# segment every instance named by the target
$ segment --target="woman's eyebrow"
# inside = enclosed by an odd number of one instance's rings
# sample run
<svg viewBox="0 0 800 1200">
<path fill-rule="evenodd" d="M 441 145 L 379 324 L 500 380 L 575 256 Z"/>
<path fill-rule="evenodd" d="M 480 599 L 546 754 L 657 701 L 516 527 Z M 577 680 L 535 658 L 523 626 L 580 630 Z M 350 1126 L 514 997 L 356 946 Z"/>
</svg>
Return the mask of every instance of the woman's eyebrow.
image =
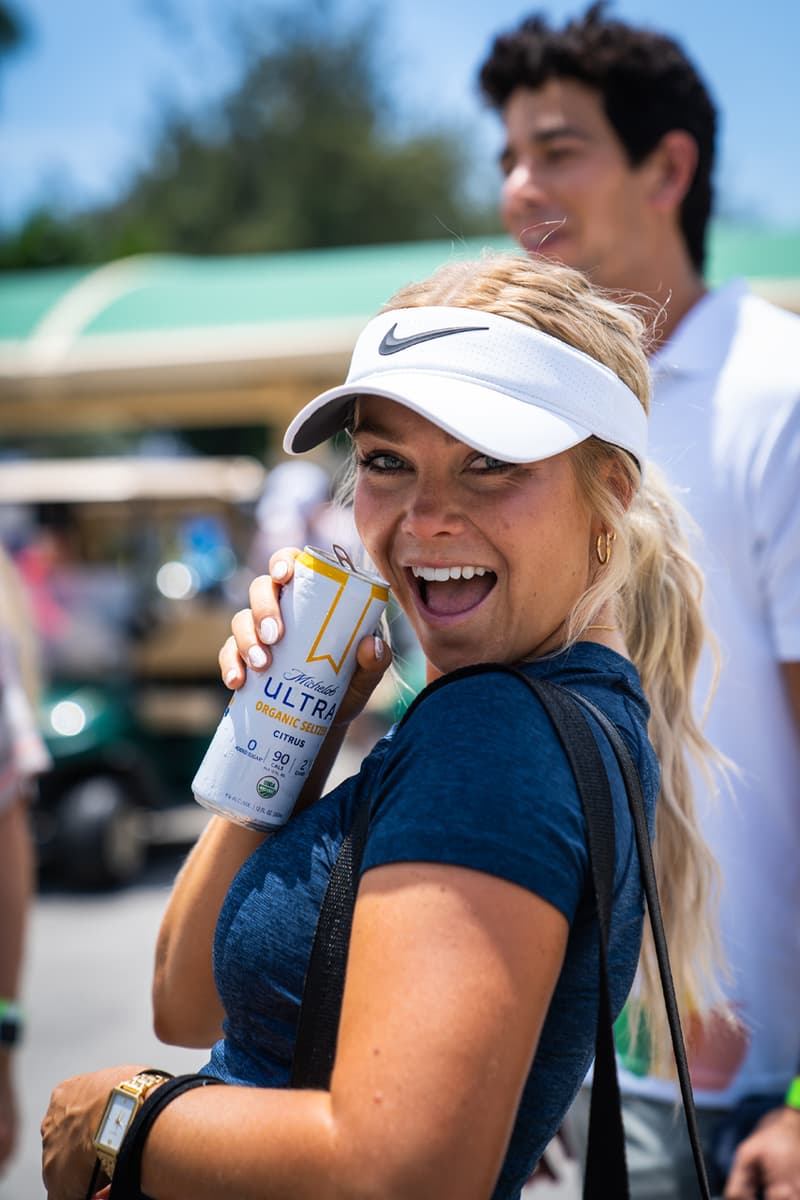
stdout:
<svg viewBox="0 0 800 1200">
<path fill-rule="evenodd" d="M 362 434 L 396 440 L 402 440 L 402 436 L 388 426 L 381 423 L 379 419 L 366 417 L 358 419 L 352 429 L 351 436 L 356 437 Z M 444 438 L 449 443 L 457 443 L 461 440 L 440 427 L 437 427 Z"/>
<path fill-rule="evenodd" d="M 357 436 L 363 434 L 386 437 L 391 435 L 391 431 L 374 419 L 366 418 L 358 418 L 352 429 L 352 436 Z"/>
</svg>

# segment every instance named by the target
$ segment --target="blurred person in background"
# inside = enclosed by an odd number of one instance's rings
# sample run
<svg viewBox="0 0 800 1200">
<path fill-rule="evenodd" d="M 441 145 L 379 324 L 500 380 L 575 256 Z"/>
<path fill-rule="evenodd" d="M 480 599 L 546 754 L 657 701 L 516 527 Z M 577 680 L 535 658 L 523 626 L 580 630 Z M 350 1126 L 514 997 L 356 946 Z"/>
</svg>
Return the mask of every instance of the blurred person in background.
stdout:
<svg viewBox="0 0 800 1200">
<path fill-rule="evenodd" d="M 655 308 L 650 456 L 666 471 L 702 533 L 695 551 L 707 576 L 706 615 L 721 644 L 724 666 L 705 729 L 710 740 L 738 766 L 730 794 L 704 805 L 705 832 L 722 868 L 721 918 L 731 977 L 726 987 L 737 1022 L 713 1021 L 691 1032 L 691 1062 L 704 1143 L 727 1200 L 800 1196 L 800 618 L 800 320 L 756 297 L 739 281 L 709 292 L 703 278 L 717 115 L 704 82 L 680 46 L 666 36 L 611 19 L 597 3 L 559 30 L 538 13 L 497 38 L 480 72 L 481 89 L 504 123 L 502 216 L 507 229 L 529 253 L 581 268 L 598 285 Z M 646 1044 L 628 1045 L 619 1039 L 633 1195 L 639 1200 L 685 1200 L 696 1193 L 686 1130 L 674 1117 L 675 1087 L 651 1074 Z M 698 706 L 706 697 L 708 679 L 699 681 Z"/>
<path fill-rule="evenodd" d="M 38 684 L 36 641 L 28 618 L 29 605 L 13 563 L 0 546 L 0 1173 L 12 1154 L 16 1138 L 17 1112 L 13 1074 L 13 1054 L 22 1036 L 23 1020 L 19 1000 L 26 920 L 33 892 L 34 852 L 27 810 L 38 774 L 49 766 L 49 758 L 33 716 Z"/>
<path fill-rule="evenodd" d="M 341 544 L 353 556 L 359 541 L 350 511 L 332 502 L 331 495 L 332 483 L 331 474 L 317 462 L 283 461 L 268 470 L 266 485 L 255 509 L 256 530 L 248 557 L 248 565 L 258 574 L 263 573 L 275 547 L 283 545 L 312 545 L 329 552 L 333 543 Z"/>
</svg>

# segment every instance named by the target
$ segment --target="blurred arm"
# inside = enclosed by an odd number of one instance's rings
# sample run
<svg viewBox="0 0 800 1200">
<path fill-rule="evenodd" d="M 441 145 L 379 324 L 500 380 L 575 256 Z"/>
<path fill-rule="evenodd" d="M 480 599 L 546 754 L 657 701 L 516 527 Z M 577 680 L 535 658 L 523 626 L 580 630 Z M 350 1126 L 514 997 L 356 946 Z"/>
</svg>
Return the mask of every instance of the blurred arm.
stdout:
<svg viewBox="0 0 800 1200">
<path fill-rule="evenodd" d="M 798 736 L 800 740 L 800 662 L 782 663 L 782 670 L 789 700 L 791 710 L 794 716 Z"/>
<path fill-rule="evenodd" d="M 769 1113 L 759 1122 L 754 1132 L 739 1145 L 724 1193 L 725 1200 L 787 1200 L 798 1194 L 797 1187 L 800 1176 L 800 1112 L 784 1106 Z"/>
<path fill-rule="evenodd" d="M 10 1000 L 17 999 L 19 992 L 26 922 L 33 890 L 34 858 L 26 798 L 21 793 L 19 798 L 0 813 L 0 997 Z M 0 1048 L 0 1166 L 9 1156 L 14 1144 L 16 1116 L 12 1079 L 14 1049 Z"/>
</svg>

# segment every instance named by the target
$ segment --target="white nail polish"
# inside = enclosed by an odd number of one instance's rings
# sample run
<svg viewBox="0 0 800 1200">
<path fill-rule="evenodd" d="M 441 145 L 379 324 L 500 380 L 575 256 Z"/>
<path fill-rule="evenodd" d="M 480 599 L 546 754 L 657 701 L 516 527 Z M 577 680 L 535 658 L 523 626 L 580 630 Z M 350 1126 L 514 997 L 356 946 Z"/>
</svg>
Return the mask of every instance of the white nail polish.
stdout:
<svg viewBox="0 0 800 1200">
<path fill-rule="evenodd" d="M 238 670 L 235 668 L 231 668 L 228 672 L 225 677 L 225 682 L 229 687 L 238 679 Z"/>
<path fill-rule="evenodd" d="M 259 629 L 261 640 L 267 645 L 272 645 L 277 641 L 279 632 L 278 625 L 275 619 L 271 617 L 266 617 L 261 623 Z"/>
<path fill-rule="evenodd" d="M 252 646 L 248 651 L 248 660 L 251 666 L 255 668 L 260 668 L 266 665 L 267 661 L 267 656 L 264 650 L 259 646 Z"/>
<path fill-rule="evenodd" d="M 383 639 L 376 635 L 374 638 L 374 653 L 376 660 L 381 661 L 384 654 L 384 644 Z"/>
<path fill-rule="evenodd" d="M 282 580 L 288 574 L 289 566 L 285 560 L 278 560 L 273 566 L 271 570 L 272 578 L 277 581 Z"/>
</svg>

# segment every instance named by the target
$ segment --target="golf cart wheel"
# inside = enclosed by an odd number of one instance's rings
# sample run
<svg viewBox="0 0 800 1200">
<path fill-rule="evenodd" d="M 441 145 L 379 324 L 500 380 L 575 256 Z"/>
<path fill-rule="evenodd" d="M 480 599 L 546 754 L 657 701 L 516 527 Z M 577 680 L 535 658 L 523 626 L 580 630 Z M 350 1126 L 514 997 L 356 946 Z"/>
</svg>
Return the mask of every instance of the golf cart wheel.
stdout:
<svg viewBox="0 0 800 1200">
<path fill-rule="evenodd" d="M 65 876 L 72 885 L 82 887 L 120 886 L 130 882 L 140 874 L 144 866 L 147 850 L 142 810 L 134 804 L 121 781 L 112 777 L 98 776 L 81 781 L 64 794 L 60 804 L 61 850 L 60 856 Z"/>
</svg>

